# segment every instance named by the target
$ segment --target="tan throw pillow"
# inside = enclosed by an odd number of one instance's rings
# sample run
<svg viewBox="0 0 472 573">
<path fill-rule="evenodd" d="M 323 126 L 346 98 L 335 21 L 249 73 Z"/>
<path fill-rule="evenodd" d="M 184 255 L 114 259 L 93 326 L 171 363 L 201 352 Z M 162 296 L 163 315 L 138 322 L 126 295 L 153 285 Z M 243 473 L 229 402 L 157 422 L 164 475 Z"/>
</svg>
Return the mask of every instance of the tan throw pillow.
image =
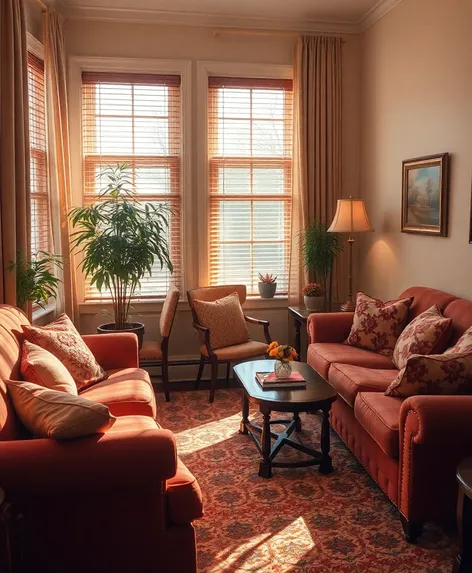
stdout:
<svg viewBox="0 0 472 573">
<path fill-rule="evenodd" d="M 55 322 L 43 327 L 24 325 L 23 329 L 26 340 L 48 351 L 61 361 L 73 378 L 79 390 L 107 378 L 107 374 L 96 361 L 95 358 L 67 315 L 63 314 Z"/>
<path fill-rule="evenodd" d="M 392 301 L 385 303 L 362 292 L 357 293 L 356 305 L 352 328 L 345 344 L 372 350 L 383 355 L 392 356 L 396 341 L 407 323 L 408 311 L 413 301 L 413 297 Z"/>
<path fill-rule="evenodd" d="M 422 355 L 414 355 L 408 358 L 406 364 L 384 394 L 388 396 L 405 397 L 422 394 L 437 395 L 456 395 L 472 393 L 472 353 L 464 353 L 460 354 Z"/>
<path fill-rule="evenodd" d="M 108 407 L 102 404 L 93 402 L 80 396 L 76 396 L 63 392 L 48 389 L 29 382 L 23 382 L 7 380 L 8 392 L 11 398 L 16 412 L 23 425 L 36 437 L 62 439 L 71 439 L 86 436 L 92 434 L 106 432 L 114 423 L 116 419 L 109 411 Z"/>
<path fill-rule="evenodd" d="M 77 395 L 77 387 L 73 378 L 65 366 L 53 354 L 42 348 L 25 340 L 22 347 L 21 366 L 21 371 L 22 375 L 25 380 L 53 390 L 65 392 L 70 394 Z"/>
<path fill-rule="evenodd" d="M 193 301 L 195 311 L 200 325 L 209 328 L 211 348 L 216 349 L 243 343 L 248 342 L 250 338 L 247 326 L 237 292 L 212 302 L 197 300 Z"/>
<path fill-rule="evenodd" d="M 466 330 L 453 347 L 446 350 L 445 354 L 449 354 L 452 353 L 456 354 L 467 353 L 472 353 L 472 326 Z"/>
<path fill-rule="evenodd" d="M 452 333 L 452 323 L 451 319 L 444 318 L 438 307 L 434 305 L 416 317 L 404 330 L 399 337 L 394 349 L 393 360 L 398 369 L 404 368 L 409 357 L 415 354 L 425 355 L 432 354 L 441 354 L 446 349 Z"/>
</svg>

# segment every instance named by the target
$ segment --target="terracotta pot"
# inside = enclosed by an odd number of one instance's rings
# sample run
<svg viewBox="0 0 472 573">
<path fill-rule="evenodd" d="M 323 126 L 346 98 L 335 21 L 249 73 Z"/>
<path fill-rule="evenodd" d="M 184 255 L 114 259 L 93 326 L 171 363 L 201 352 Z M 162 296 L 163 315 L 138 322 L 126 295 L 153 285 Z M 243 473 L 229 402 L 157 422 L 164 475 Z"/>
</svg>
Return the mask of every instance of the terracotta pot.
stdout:
<svg viewBox="0 0 472 573">
<path fill-rule="evenodd" d="M 268 283 L 258 282 L 258 287 L 261 298 L 273 298 L 275 294 L 277 286 L 277 283 Z"/>
<path fill-rule="evenodd" d="M 119 330 L 115 328 L 116 324 L 113 322 L 103 324 L 97 327 L 97 331 L 99 334 L 120 333 L 134 333 L 138 336 L 138 341 L 139 349 L 141 349 L 143 344 L 143 339 L 145 331 L 144 324 L 138 322 L 128 323 L 126 324 L 124 329 Z"/>
<path fill-rule="evenodd" d="M 324 296 L 304 296 L 304 301 L 306 309 L 313 312 L 319 312 L 323 310 L 324 306 Z"/>
</svg>

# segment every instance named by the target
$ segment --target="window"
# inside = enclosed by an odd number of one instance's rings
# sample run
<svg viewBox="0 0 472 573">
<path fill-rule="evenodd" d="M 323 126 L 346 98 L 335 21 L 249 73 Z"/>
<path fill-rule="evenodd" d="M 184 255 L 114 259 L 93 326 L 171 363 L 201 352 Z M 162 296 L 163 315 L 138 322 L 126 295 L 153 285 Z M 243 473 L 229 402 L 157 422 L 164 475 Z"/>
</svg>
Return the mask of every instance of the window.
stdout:
<svg viewBox="0 0 472 573">
<path fill-rule="evenodd" d="M 292 142 L 292 80 L 209 77 L 208 98 L 209 135 L 210 253 L 209 268 L 210 284 L 245 283 L 249 295 L 257 295 L 258 272 L 277 274 L 278 294 L 288 293 L 288 278 L 291 213 Z"/>
<path fill-rule="evenodd" d="M 29 108 L 30 156 L 31 221 L 31 252 L 33 256 L 39 251 L 50 251 L 50 235 L 48 172 L 45 102 L 44 69 L 43 61 L 28 52 L 28 86 Z"/>
<path fill-rule="evenodd" d="M 172 275 L 166 270 L 161 270 L 157 261 L 151 275 L 144 278 L 136 298 L 151 298 L 164 297 L 171 282 L 179 288 L 181 277 L 181 133 L 180 77 L 151 74 L 135 74 L 84 72 L 82 76 L 82 105 L 84 192 L 84 203 L 91 203 L 96 200 L 102 186 L 99 175 L 107 165 L 129 164 L 135 192 L 143 202 L 165 203 L 172 209 L 168 238 L 174 270 Z M 109 298 L 87 283 L 85 291 L 85 299 Z"/>
</svg>

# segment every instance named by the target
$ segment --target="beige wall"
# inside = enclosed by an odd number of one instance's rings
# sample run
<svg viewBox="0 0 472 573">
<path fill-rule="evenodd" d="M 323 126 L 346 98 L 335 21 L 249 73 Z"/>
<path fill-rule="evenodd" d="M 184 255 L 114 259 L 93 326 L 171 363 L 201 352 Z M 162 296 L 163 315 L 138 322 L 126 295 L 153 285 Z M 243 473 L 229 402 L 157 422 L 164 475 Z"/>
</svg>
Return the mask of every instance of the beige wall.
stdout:
<svg viewBox="0 0 472 573">
<path fill-rule="evenodd" d="M 472 36 L 469 29 L 472 18 L 472 2 L 468 0 L 403 0 L 400 4 L 364 34 L 362 40 L 362 166 L 361 193 L 367 201 L 368 212 L 376 231 L 364 241 L 365 249 L 362 253 L 361 287 L 371 294 L 385 299 L 392 298 L 410 285 L 426 285 L 472 298 L 472 248 L 468 242 L 472 163 Z M 402 160 L 442 152 L 451 152 L 449 238 L 412 235 L 400 233 L 402 170 Z"/>
<path fill-rule="evenodd" d="M 215 37 L 211 28 L 166 26 L 79 21 L 69 21 L 66 25 L 67 48 L 69 56 L 88 56 L 190 60 L 192 64 L 193 123 L 191 152 L 192 158 L 192 186 L 186 191 L 194 193 L 198 188 L 198 153 L 199 139 L 197 127 L 198 111 L 196 105 L 197 81 L 197 61 L 208 61 L 288 65 L 292 64 L 295 38 L 285 36 L 223 35 Z M 359 72 L 360 60 L 360 38 L 355 35 L 346 38 L 344 49 L 344 101 L 343 105 L 344 121 L 344 152 L 343 175 L 346 183 L 345 194 L 357 194 L 359 179 L 359 120 L 360 98 Z M 288 341 L 292 335 L 292 324 L 288 322 L 287 302 L 259 303 L 248 306 L 248 314 L 271 320 L 271 335 L 281 341 Z M 191 317 L 184 302 L 179 310 L 171 342 L 171 355 L 192 356 L 198 355 L 198 343 L 191 327 Z M 144 321 L 149 338 L 158 339 L 157 323 L 159 308 L 141 305 L 136 320 Z M 81 326 L 82 332 L 91 332 L 103 320 L 103 316 L 96 314 L 96 308 L 82 308 Z M 192 378 L 195 374 L 194 369 L 183 375 Z M 173 377 L 181 379 L 182 373 L 176 370 Z M 198 257 L 198 246 L 190 256 Z M 78 119 L 71 116 L 71 122 Z"/>
</svg>

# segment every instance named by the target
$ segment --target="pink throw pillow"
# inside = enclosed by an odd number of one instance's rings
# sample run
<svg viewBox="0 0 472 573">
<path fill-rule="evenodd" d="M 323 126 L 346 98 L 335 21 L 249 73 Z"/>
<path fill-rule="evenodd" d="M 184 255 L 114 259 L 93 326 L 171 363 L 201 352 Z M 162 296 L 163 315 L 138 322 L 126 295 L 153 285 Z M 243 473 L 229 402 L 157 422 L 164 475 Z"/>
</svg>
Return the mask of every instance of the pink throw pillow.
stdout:
<svg viewBox="0 0 472 573">
<path fill-rule="evenodd" d="M 438 307 L 434 305 L 416 317 L 402 332 L 395 346 L 393 357 L 393 361 L 399 370 L 404 368 L 408 359 L 415 354 L 425 355 L 432 354 L 441 354 L 446 349 L 452 334 L 452 323 L 451 319 L 443 317 Z"/>
<path fill-rule="evenodd" d="M 67 315 L 63 314 L 55 322 L 43 327 L 26 325 L 22 327 L 26 340 L 48 351 L 58 358 L 71 374 L 79 390 L 103 380 L 109 377 L 98 363 Z"/>
<path fill-rule="evenodd" d="M 345 343 L 346 344 L 371 350 L 388 356 L 392 355 L 396 342 L 407 322 L 408 311 L 413 301 L 413 297 L 392 301 L 385 303 L 360 291 L 357 296 L 352 329 Z"/>
<path fill-rule="evenodd" d="M 472 353 L 450 354 L 436 355 L 414 355 L 409 357 L 404 367 L 386 391 L 384 395 L 398 397 L 406 397 L 423 394 L 434 395 L 459 395 L 472 393 Z"/>
</svg>

